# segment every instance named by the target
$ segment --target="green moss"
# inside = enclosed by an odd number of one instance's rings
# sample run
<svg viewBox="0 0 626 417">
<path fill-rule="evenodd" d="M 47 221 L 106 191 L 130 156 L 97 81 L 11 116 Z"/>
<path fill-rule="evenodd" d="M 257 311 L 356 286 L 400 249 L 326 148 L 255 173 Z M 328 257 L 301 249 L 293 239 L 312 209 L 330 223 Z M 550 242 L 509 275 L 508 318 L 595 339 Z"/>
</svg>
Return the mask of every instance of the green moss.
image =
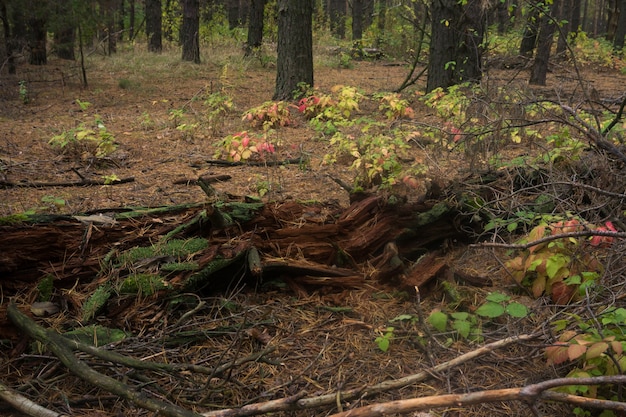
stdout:
<svg viewBox="0 0 626 417">
<path fill-rule="evenodd" d="M 92 319 L 106 303 L 112 294 L 112 290 L 111 286 L 107 282 L 96 289 L 83 306 L 82 320 L 86 322 Z"/>
<path fill-rule="evenodd" d="M 193 238 L 188 240 L 177 239 L 173 239 L 163 244 L 159 243 L 150 246 L 142 247 L 134 247 L 122 253 L 118 257 L 117 266 L 130 266 L 141 260 L 151 258 L 157 256 L 171 256 L 179 259 L 188 257 L 190 255 L 206 249 L 209 245 L 207 240 L 202 238 Z"/>
<path fill-rule="evenodd" d="M 50 275 L 47 275 L 43 278 L 42 278 L 37 287 L 39 292 L 39 301 L 49 301 L 51 300 L 54 288 L 54 276 Z"/>
<path fill-rule="evenodd" d="M 19 224 L 25 222 L 29 220 L 29 215 L 24 213 L 19 213 L 21 214 L 16 214 L 0 217 L 0 226 L 9 226 Z"/>
<path fill-rule="evenodd" d="M 124 279 L 120 285 L 119 292 L 125 294 L 132 294 L 148 296 L 152 295 L 160 290 L 165 289 L 166 285 L 162 278 L 157 275 L 141 273 L 131 275 Z"/>
<path fill-rule="evenodd" d="M 181 271 L 193 271 L 199 268 L 199 264 L 196 262 L 175 262 L 173 263 L 167 263 L 162 265 L 161 268 L 162 271 L 174 272 Z"/>
<path fill-rule="evenodd" d="M 117 329 L 112 329 L 101 326 L 93 325 L 83 327 L 64 333 L 64 336 L 70 339 L 86 344 L 96 346 L 102 346 L 122 340 L 129 336 L 128 334 L 121 330 Z"/>
</svg>

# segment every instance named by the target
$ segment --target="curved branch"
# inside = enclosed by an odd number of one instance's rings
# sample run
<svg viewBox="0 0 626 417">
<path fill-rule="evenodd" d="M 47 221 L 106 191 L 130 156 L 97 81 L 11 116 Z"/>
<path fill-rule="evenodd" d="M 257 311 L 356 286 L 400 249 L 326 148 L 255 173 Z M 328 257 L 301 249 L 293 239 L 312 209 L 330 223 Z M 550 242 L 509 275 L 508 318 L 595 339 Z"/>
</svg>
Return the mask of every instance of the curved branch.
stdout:
<svg viewBox="0 0 626 417">
<path fill-rule="evenodd" d="M 604 401 L 572 395 L 568 395 L 547 391 L 548 389 L 560 386 L 577 385 L 621 384 L 626 383 L 626 375 L 586 378 L 561 378 L 527 386 L 522 388 L 515 388 L 481 391 L 464 394 L 437 395 L 433 396 L 394 401 L 366 406 L 331 415 L 330 417 L 376 417 L 396 413 L 401 414 L 434 408 L 453 407 L 491 402 L 512 401 L 524 401 L 531 405 L 538 399 L 543 399 L 570 403 L 586 407 L 622 411 L 626 411 L 626 403 L 614 401 Z"/>
<path fill-rule="evenodd" d="M 544 243 L 565 238 L 575 237 L 581 237 L 598 236 L 620 238 L 626 238 L 626 232 L 617 232 L 598 230 L 588 230 L 584 231 L 581 231 L 557 234 L 548 236 L 523 244 L 513 244 L 486 242 L 469 245 L 469 247 L 475 248 L 486 247 L 512 249 L 518 249 L 523 250 Z"/>
</svg>

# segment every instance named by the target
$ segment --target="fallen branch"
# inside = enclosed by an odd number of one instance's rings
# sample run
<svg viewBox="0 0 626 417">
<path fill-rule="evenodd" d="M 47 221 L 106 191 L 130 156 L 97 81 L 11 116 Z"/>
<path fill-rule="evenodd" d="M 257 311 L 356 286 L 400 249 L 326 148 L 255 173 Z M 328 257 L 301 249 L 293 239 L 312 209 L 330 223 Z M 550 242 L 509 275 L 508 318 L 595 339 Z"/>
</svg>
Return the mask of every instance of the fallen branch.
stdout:
<svg viewBox="0 0 626 417">
<path fill-rule="evenodd" d="M 397 413 L 402 414 L 435 408 L 455 407 L 492 402 L 513 401 L 524 401 L 532 407 L 537 400 L 546 400 L 564 402 L 590 408 L 607 409 L 626 412 L 626 403 L 614 401 L 607 401 L 547 391 L 548 389 L 560 386 L 577 385 L 621 384 L 626 383 L 626 375 L 611 376 L 586 378 L 563 378 L 546 381 L 520 388 L 479 391 L 466 394 L 458 394 L 440 395 L 392 401 L 361 407 L 331 415 L 330 417 L 375 417 Z"/>
<path fill-rule="evenodd" d="M 135 181 L 134 177 L 128 177 L 126 178 L 118 179 L 113 181 L 101 179 L 102 180 L 93 180 L 84 178 L 77 181 L 51 182 L 16 182 L 0 180 L 0 188 L 34 188 L 57 187 L 70 187 L 93 186 L 116 185 Z"/>
<path fill-rule="evenodd" d="M 199 414 L 156 399 L 147 397 L 145 393 L 138 391 L 131 386 L 96 371 L 74 356 L 68 340 L 59 334 L 51 330 L 47 330 L 38 325 L 18 310 L 16 304 L 10 303 L 7 309 L 7 315 L 12 322 L 27 335 L 43 344 L 73 373 L 83 380 L 91 384 L 132 402 L 137 406 L 170 417 L 199 417 Z"/>
<path fill-rule="evenodd" d="M 33 402 L 27 398 L 5 386 L 4 384 L 0 383 L 0 399 L 11 405 L 15 409 L 23 413 L 33 417 L 67 417 L 67 415 L 56 412 L 43 407 Z"/>
<path fill-rule="evenodd" d="M 324 406 L 330 406 L 335 404 L 339 395 L 342 401 L 347 401 L 358 398 L 364 398 L 381 392 L 400 388 L 426 380 L 436 374 L 467 362 L 485 354 L 516 342 L 532 340 L 538 336 L 537 334 L 528 334 L 506 338 L 483 346 L 475 350 L 424 371 L 397 380 L 385 381 L 379 384 L 314 397 L 300 398 L 295 402 L 293 397 L 285 398 L 259 403 L 251 404 L 235 409 L 227 409 L 203 413 L 204 417 L 236 417 L 249 416 L 272 412 L 308 409 Z"/>
<path fill-rule="evenodd" d="M 294 158 L 282 160 L 258 161 L 237 161 L 215 160 L 207 160 L 206 162 L 211 165 L 228 166 L 240 166 L 244 165 L 249 166 L 277 166 L 293 164 L 300 164 L 307 161 L 309 159 L 305 157 L 301 157 L 299 158 Z"/>
<path fill-rule="evenodd" d="M 597 236 L 620 238 L 626 238 L 626 232 L 617 232 L 602 230 L 587 230 L 582 231 L 563 233 L 548 236 L 523 244 L 511 244 L 490 242 L 486 242 L 469 245 L 472 248 L 481 248 L 488 247 L 495 248 L 514 249 L 525 250 L 537 245 L 565 238 L 569 238 Z"/>
</svg>

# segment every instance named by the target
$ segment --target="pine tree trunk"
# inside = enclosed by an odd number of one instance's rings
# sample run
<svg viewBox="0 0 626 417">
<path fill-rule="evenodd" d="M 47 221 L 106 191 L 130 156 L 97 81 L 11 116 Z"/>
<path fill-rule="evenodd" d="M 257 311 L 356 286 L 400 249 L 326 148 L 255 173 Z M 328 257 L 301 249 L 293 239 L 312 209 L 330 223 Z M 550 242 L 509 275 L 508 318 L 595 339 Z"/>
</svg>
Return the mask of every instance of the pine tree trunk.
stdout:
<svg viewBox="0 0 626 417">
<path fill-rule="evenodd" d="M 240 25 L 239 12 L 239 0 L 227 0 L 227 14 L 229 25 L 229 29 L 232 30 Z"/>
<path fill-rule="evenodd" d="M 537 43 L 537 51 L 533 65 L 531 69 L 531 75 L 529 83 L 533 85 L 546 85 L 546 81 L 551 47 L 553 42 L 553 37 L 555 29 L 555 25 L 549 16 L 544 15 L 540 20 L 540 24 Z M 557 6 L 559 5 L 557 3 L 553 3 L 549 14 L 553 17 Z"/>
<path fill-rule="evenodd" d="M 54 42 L 57 56 L 62 59 L 74 61 L 75 59 L 75 30 L 72 26 L 58 31 L 54 33 Z"/>
<path fill-rule="evenodd" d="M 183 19 L 181 32 L 182 54 L 182 60 L 196 63 L 200 63 L 199 38 L 199 0 L 183 0 Z"/>
<path fill-rule="evenodd" d="M 344 39 L 346 34 L 345 35 L 346 4 L 345 0 L 329 0 L 329 5 L 328 10 L 330 21 L 330 25 L 331 33 L 336 37 L 340 39 Z"/>
<path fill-rule="evenodd" d="M 626 35 L 626 0 L 620 0 L 619 7 L 620 10 L 619 13 L 613 46 L 616 51 L 621 51 L 624 46 L 624 42 Z"/>
<path fill-rule="evenodd" d="M 266 0 L 251 0 L 248 29 L 248 35 L 245 55 L 248 56 L 255 48 L 259 48 L 262 44 L 264 23 L 264 9 Z"/>
<path fill-rule="evenodd" d="M 162 52 L 162 19 L 161 0 L 146 0 L 145 3 L 146 25 L 146 34 L 148 38 L 148 51 L 151 52 L 158 53 Z"/>
<path fill-rule="evenodd" d="M 429 92 L 439 87 L 446 88 L 464 82 L 474 82 L 479 81 L 482 75 L 482 59 L 483 51 L 482 42 L 484 35 L 484 19 L 482 19 L 483 10 L 479 0 L 473 0 L 464 5 L 455 0 L 434 0 L 431 7 L 432 17 L 432 29 L 428 70 L 427 86 L 426 90 Z"/>
<path fill-rule="evenodd" d="M 364 0 L 352 0 L 352 35 L 353 47 L 360 49 L 361 47 L 361 41 L 363 33 L 363 26 L 364 22 L 363 18 L 364 14 Z"/>
<path fill-rule="evenodd" d="M 31 39 L 29 43 L 30 49 L 30 54 L 29 63 L 32 65 L 43 65 L 47 64 L 47 51 L 46 42 L 47 38 L 46 23 L 45 19 L 32 19 L 29 21 L 31 32 L 32 32 Z"/>
<path fill-rule="evenodd" d="M 293 93 L 301 83 L 313 86 L 312 22 L 313 0 L 278 0 L 278 47 L 276 88 L 273 100 L 285 100 L 293 98 Z"/>
<path fill-rule="evenodd" d="M 527 19 L 523 34 L 522 39 L 520 46 L 520 55 L 524 56 L 529 58 L 533 56 L 536 45 L 538 32 L 538 26 L 539 14 L 535 6 L 532 11 L 529 15 Z"/>
</svg>

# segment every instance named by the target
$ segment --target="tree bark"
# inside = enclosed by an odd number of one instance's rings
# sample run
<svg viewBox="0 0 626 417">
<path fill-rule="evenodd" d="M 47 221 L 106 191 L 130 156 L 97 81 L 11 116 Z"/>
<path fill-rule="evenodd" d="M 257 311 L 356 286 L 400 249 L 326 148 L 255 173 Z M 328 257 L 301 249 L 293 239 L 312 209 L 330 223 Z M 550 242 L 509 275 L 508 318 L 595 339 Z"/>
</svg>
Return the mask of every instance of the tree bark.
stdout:
<svg viewBox="0 0 626 417">
<path fill-rule="evenodd" d="M 54 33 L 54 42 L 57 56 L 62 59 L 75 61 L 75 28 L 69 27 L 58 31 Z"/>
<path fill-rule="evenodd" d="M 576 31 L 576 27 L 572 23 L 573 14 L 575 10 L 574 3 L 578 3 L 578 0 L 559 0 L 559 20 L 561 21 L 565 20 L 565 22 L 559 31 L 556 51 L 556 55 L 559 56 L 564 54 L 567 48 L 571 33 Z"/>
<path fill-rule="evenodd" d="M 229 29 L 232 30 L 240 25 L 239 0 L 227 0 L 227 14 L 229 25 Z"/>
<path fill-rule="evenodd" d="M 388 0 L 379 0 L 378 5 L 378 14 L 377 23 L 378 35 L 376 41 L 376 47 L 381 47 L 384 42 L 384 38 L 386 27 L 386 17 L 388 4 Z"/>
<path fill-rule="evenodd" d="M 361 46 L 361 42 L 363 33 L 364 19 L 364 0 L 352 0 L 352 35 L 353 47 L 360 50 Z"/>
<path fill-rule="evenodd" d="M 293 98 L 293 92 L 297 89 L 299 84 L 303 83 L 312 87 L 314 79 L 313 74 L 312 29 L 312 22 L 313 0 L 278 0 L 278 47 L 276 87 L 274 96 L 274 100 L 285 100 Z"/>
<path fill-rule="evenodd" d="M 47 48 L 46 44 L 47 38 L 46 20 L 42 18 L 34 18 L 29 20 L 29 24 L 31 31 L 31 39 L 29 43 L 30 49 L 30 54 L 29 63 L 32 65 L 43 65 L 47 64 Z"/>
<path fill-rule="evenodd" d="M 535 2 L 532 7 L 533 7 L 532 12 L 528 15 L 523 34 L 522 39 L 520 46 L 520 55 L 530 58 L 533 56 L 536 45 L 539 28 L 538 27 L 539 13 Z"/>
<path fill-rule="evenodd" d="M 555 23 L 552 18 L 558 6 L 558 2 L 554 2 L 548 13 L 541 16 L 537 44 L 537 51 L 533 65 L 531 69 L 531 74 L 529 83 L 533 85 L 546 85 L 546 79 L 551 48 L 553 41 L 553 37 L 555 29 Z"/>
<path fill-rule="evenodd" d="M 199 0 L 183 0 L 183 19 L 181 32 L 182 54 L 182 60 L 196 63 L 200 63 L 199 36 Z"/>
<path fill-rule="evenodd" d="M 346 34 L 345 32 L 346 28 L 345 26 L 346 14 L 346 0 L 329 0 L 329 5 L 328 10 L 330 21 L 330 26 L 331 32 L 335 37 L 340 39 L 344 39 Z"/>
<path fill-rule="evenodd" d="M 626 35 L 626 0 L 619 0 L 619 16 L 616 29 L 615 36 L 613 44 L 614 50 L 618 51 L 622 50 L 624 46 L 624 42 Z"/>
<path fill-rule="evenodd" d="M 250 55 L 255 48 L 259 48 L 262 44 L 264 24 L 264 11 L 266 0 L 251 0 L 248 28 L 248 34 L 245 54 L 246 56 Z"/>
<path fill-rule="evenodd" d="M 135 19 L 136 15 L 135 4 L 135 0 L 129 0 L 129 34 L 128 36 L 130 41 L 134 40 L 135 32 Z"/>
<path fill-rule="evenodd" d="M 480 80 L 482 73 L 483 38 L 485 29 L 481 2 L 477 0 L 472 0 L 463 6 L 455 0 L 433 0 L 431 9 L 432 13 L 432 31 L 430 47 L 430 58 L 428 68 L 427 91 L 429 92 L 439 87 L 446 88 L 464 82 L 476 82 Z"/>
<path fill-rule="evenodd" d="M 162 52 L 162 7 L 161 0 L 146 0 L 145 3 L 146 25 L 146 34 L 148 38 L 148 51 L 151 52 L 158 53 Z"/>
</svg>

